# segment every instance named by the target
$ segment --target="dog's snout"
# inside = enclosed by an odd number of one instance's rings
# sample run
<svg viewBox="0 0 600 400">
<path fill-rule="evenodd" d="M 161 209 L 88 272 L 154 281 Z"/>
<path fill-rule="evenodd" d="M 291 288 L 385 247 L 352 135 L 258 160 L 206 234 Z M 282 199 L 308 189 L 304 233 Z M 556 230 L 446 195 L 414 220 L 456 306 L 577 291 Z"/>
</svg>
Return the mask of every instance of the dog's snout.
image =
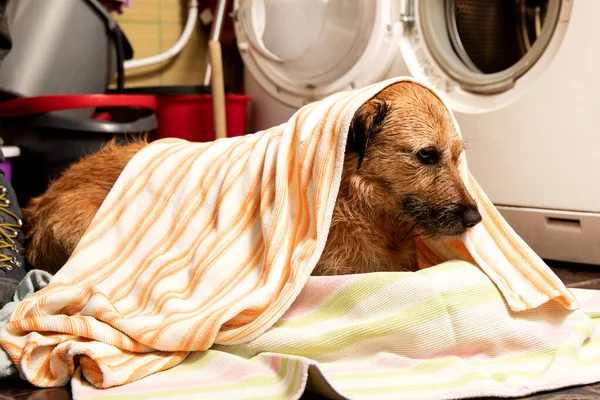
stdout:
<svg viewBox="0 0 600 400">
<path fill-rule="evenodd" d="M 480 223 L 482 219 L 481 215 L 476 208 L 469 207 L 464 211 L 463 216 L 463 222 L 465 226 L 465 227 L 470 228 L 475 226 Z"/>
</svg>

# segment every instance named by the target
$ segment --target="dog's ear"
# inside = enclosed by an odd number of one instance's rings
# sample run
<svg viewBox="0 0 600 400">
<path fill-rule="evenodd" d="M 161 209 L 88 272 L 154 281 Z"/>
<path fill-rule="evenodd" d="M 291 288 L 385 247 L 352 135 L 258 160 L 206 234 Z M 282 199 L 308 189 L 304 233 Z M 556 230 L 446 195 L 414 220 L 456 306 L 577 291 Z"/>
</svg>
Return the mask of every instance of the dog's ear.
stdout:
<svg viewBox="0 0 600 400">
<path fill-rule="evenodd" d="M 359 158 L 357 170 L 359 169 L 363 161 L 371 136 L 375 134 L 382 129 L 386 117 L 388 112 L 388 107 L 385 101 L 375 99 L 371 99 L 360 107 L 354 115 L 350 125 L 346 148 L 346 152 L 353 152 L 357 153 Z"/>
</svg>

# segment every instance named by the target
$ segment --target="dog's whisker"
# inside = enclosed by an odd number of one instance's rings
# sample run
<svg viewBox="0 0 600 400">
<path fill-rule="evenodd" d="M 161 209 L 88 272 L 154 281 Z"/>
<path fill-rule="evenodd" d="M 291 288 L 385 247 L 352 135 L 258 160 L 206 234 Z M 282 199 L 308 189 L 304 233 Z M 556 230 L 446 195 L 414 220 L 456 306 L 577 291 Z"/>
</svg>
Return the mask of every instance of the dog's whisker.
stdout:
<svg viewBox="0 0 600 400">
<path fill-rule="evenodd" d="M 408 237 L 414 229 L 415 228 L 417 224 L 415 223 L 414 223 L 411 228 L 410 228 L 406 234 L 401 240 L 401 242 L 404 242 Z"/>
</svg>

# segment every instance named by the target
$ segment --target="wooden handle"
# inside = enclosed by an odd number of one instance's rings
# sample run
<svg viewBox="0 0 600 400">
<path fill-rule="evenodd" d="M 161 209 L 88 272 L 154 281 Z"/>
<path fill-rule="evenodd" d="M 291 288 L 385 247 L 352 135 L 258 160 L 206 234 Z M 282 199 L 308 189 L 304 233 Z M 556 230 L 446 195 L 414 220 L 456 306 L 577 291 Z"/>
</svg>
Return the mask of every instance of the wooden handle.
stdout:
<svg viewBox="0 0 600 400">
<path fill-rule="evenodd" d="M 227 135 L 226 127 L 225 94 L 221 46 L 219 41 L 209 41 L 208 45 L 212 70 L 211 74 L 212 97 L 214 119 L 215 139 L 225 138 Z"/>
</svg>

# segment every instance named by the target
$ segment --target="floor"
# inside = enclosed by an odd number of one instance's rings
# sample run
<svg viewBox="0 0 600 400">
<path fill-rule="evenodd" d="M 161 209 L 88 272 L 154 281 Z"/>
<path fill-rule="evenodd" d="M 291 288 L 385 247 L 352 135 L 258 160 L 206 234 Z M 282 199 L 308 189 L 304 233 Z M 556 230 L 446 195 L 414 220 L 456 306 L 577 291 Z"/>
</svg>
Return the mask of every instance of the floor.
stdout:
<svg viewBox="0 0 600 400">
<path fill-rule="evenodd" d="M 70 389 L 66 388 L 40 389 L 35 388 L 23 381 L 17 380 L 0 380 L 0 400 L 67 400 L 71 399 Z M 586 266 L 549 261 L 547 262 L 567 286 L 592 289 L 600 289 L 600 267 Z M 524 399 L 543 400 L 575 400 L 600 399 L 600 381 L 599 383 L 582 387 L 576 387 L 548 393 L 541 393 L 527 397 Z M 313 400 L 322 399 L 321 396 L 307 392 L 303 397 L 304 400 Z"/>
</svg>

